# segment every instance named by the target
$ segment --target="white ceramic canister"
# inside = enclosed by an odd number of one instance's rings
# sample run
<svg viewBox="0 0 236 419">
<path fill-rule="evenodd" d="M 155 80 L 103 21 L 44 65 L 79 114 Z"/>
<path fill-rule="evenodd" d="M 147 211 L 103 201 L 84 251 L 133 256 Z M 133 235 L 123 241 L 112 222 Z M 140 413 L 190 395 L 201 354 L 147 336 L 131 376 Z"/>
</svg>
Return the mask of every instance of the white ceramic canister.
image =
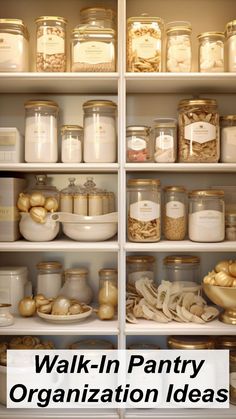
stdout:
<svg viewBox="0 0 236 419">
<path fill-rule="evenodd" d="M 37 264 L 38 273 L 37 276 L 37 294 L 43 294 L 47 298 L 53 298 L 59 295 L 62 284 L 62 266 L 60 262 L 54 261 L 50 261 L 46 262 L 41 262 Z"/>
<path fill-rule="evenodd" d="M 0 303 L 11 304 L 10 312 L 14 313 L 18 313 L 18 303 L 30 290 L 29 284 L 32 284 L 28 280 L 28 271 L 27 267 L 20 267 L 15 266 L 11 267 L 0 267 Z"/>
</svg>

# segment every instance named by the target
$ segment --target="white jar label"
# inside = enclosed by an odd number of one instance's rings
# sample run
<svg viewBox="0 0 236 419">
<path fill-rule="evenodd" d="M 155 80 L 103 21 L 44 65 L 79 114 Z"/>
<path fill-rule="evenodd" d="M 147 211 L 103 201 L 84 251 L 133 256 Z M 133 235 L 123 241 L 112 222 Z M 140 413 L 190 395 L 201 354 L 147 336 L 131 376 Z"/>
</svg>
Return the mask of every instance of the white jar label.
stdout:
<svg viewBox="0 0 236 419">
<path fill-rule="evenodd" d="M 79 42 L 75 45 L 73 49 L 74 55 L 74 62 L 93 64 L 96 64 L 108 62 L 112 61 L 111 45 L 104 42 L 99 42 L 95 41 L 97 42 L 87 42 L 79 43 Z"/>
<path fill-rule="evenodd" d="M 147 34 L 136 38 L 133 41 L 133 50 L 137 55 L 139 57 L 147 59 L 155 56 L 157 52 L 161 50 L 161 41 Z"/>
<path fill-rule="evenodd" d="M 17 35 L 4 33 L 0 33 L 0 67 L 5 67 L 9 70 L 10 69 L 17 69 L 23 64 L 25 60 L 24 51 L 25 44 L 24 43 L 24 39 L 22 35 Z"/>
<path fill-rule="evenodd" d="M 178 62 L 184 62 L 190 59 L 191 57 L 191 50 L 189 46 L 183 45 L 174 45 L 174 49 L 173 47 L 171 53 L 171 58 L 175 59 Z"/>
<path fill-rule="evenodd" d="M 222 129 L 222 135 L 221 139 L 222 143 L 222 147 L 229 145 L 235 146 L 236 148 L 236 126 L 232 126 L 234 127 L 226 127 Z"/>
<path fill-rule="evenodd" d="M 236 372 L 232 372 L 231 374 L 230 372 L 230 385 L 234 388 L 236 389 Z"/>
<path fill-rule="evenodd" d="M 195 122 L 184 127 L 184 135 L 185 139 L 192 141 L 198 142 L 198 143 L 202 144 L 209 141 L 217 139 L 216 138 L 216 126 L 213 125 L 207 122 L 203 122 L 199 121 L 200 122 Z"/>
<path fill-rule="evenodd" d="M 172 218 L 176 219 L 182 217 L 184 217 L 185 213 L 185 208 L 184 204 L 178 201 L 171 201 L 166 204 L 166 216 Z"/>
<path fill-rule="evenodd" d="M 160 204 L 158 204 L 152 201 L 144 200 L 142 201 L 136 202 L 130 205 L 130 217 L 140 221 L 147 222 L 152 220 L 157 219 L 160 217 Z"/>
<path fill-rule="evenodd" d="M 131 137 L 127 137 L 127 144 L 129 149 L 131 150 L 140 151 L 146 149 L 146 141 L 144 139 L 137 137 L 133 136 Z"/>
<path fill-rule="evenodd" d="M 163 150 L 167 150 L 168 149 L 173 148 L 174 139 L 173 136 L 169 135 L 161 135 L 155 138 L 157 139 L 155 141 L 156 149 L 158 148 Z"/>
<path fill-rule="evenodd" d="M 56 126 L 56 121 L 54 121 L 54 117 L 52 121 L 50 117 L 44 116 L 38 117 L 40 118 L 28 117 L 26 120 L 26 134 L 27 142 L 32 143 L 41 143 L 39 144 L 51 143 L 52 139 L 52 134 L 54 137 L 54 141 L 56 138 L 55 134 Z"/>
<path fill-rule="evenodd" d="M 65 43 L 63 38 L 54 34 L 44 34 L 37 39 L 37 52 L 39 53 L 51 55 L 54 54 L 64 54 L 65 52 Z"/>
</svg>

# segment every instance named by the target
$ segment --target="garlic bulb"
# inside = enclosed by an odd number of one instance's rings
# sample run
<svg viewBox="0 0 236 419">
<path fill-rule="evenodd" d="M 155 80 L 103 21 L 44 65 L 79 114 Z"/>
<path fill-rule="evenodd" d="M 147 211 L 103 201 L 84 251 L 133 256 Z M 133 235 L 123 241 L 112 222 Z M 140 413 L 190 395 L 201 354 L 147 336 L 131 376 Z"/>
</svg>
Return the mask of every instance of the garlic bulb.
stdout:
<svg viewBox="0 0 236 419">
<path fill-rule="evenodd" d="M 45 208 L 41 207 L 32 207 L 30 210 L 30 214 L 32 219 L 36 222 L 42 224 L 44 224 L 46 221 L 47 210 Z"/>
<path fill-rule="evenodd" d="M 73 315 L 83 313 L 83 311 L 82 306 L 78 303 L 74 303 L 76 304 L 72 304 L 69 309 L 69 314 Z"/>
<path fill-rule="evenodd" d="M 42 294 L 37 294 L 34 298 L 36 304 L 36 308 L 38 308 L 44 305 L 45 305 L 49 304 L 49 300 Z"/>
<path fill-rule="evenodd" d="M 234 277 L 236 277 L 236 262 L 233 262 L 233 263 L 229 265 L 229 273 Z"/>
<path fill-rule="evenodd" d="M 28 212 L 28 211 L 30 208 L 30 196 L 26 194 L 22 193 L 20 193 L 20 194 L 17 201 L 17 207 L 20 211 L 24 212 Z"/>
<path fill-rule="evenodd" d="M 58 203 L 57 199 L 53 197 L 48 197 L 50 198 L 47 198 L 45 202 L 44 207 L 47 211 L 53 212 L 57 211 L 58 207 Z"/>
<path fill-rule="evenodd" d="M 98 311 L 98 315 L 101 320 L 109 320 L 113 318 L 115 313 L 115 310 L 113 305 L 107 304 L 102 304 L 101 306 L 100 304 Z"/>
<path fill-rule="evenodd" d="M 39 192 L 35 192 L 31 194 L 30 199 L 30 203 L 31 207 L 40 207 L 45 205 L 45 198 L 42 194 L 42 193 Z"/>
<path fill-rule="evenodd" d="M 52 307 L 52 311 L 51 314 L 54 315 L 67 315 L 69 312 L 70 304 L 70 300 L 62 296 L 60 296 L 55 299 L 55 300 Z"/>
<path fill-rule="evenodd" d="M 233 282 L 234 278 L 229 275 L 226 273 L 222 271 L 215 275 L 215 279 L 216 285 L 226 287 L 231 286 Z"/>
<path fill-rule="evenodd" d="M 39 312 L 47 314 L 50 314 L 52 310 L 52 303 L 48 303 L 48 304 L 41 305 L 38 310 Z"/>
<path fill-rule="evenodd" d="M 26 317 L 30 317 L 34 315 L 35 313 L 36 308 L 36 304 L 33 298 L 31 297 L 24 297 L 24 298 L 20 300 L 18 307 L 19 312 L 21 316 Z"/>
</svg>

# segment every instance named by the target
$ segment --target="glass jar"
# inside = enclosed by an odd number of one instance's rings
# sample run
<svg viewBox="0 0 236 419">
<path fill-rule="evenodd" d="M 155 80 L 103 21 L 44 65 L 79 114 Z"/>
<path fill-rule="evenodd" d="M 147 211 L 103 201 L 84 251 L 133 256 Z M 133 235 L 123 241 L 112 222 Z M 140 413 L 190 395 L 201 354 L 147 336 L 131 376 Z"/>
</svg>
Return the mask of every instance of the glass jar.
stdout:
<svg viewBox="0 0 236 419">
<path fill-rule="evenodd" d="M 117 149 L 116 134 L 116 112 L 117 106 L 114 102 L 107 100 L 93 100 L 85 102 L 83 105 L 84 115 L 84 161 L 87 163 L 112 163 L 116 162 L 116 153 Z"/>
<path fill-rule="evenodd" d="M 166 33 L 167 37 L 166 50 L 166 72 L 191 72 L 192 62 L 191 34 L 192 30 L 191 24 L 189 22 L 181 21 L 175 21 L 167 24 Z"/>
<path fill-rule="evenodd" d="M 160 222 L 160 205 L 161 201 L 160 188 L 160 181 L 157 179 L 130 179 L 128 182 L 128 239 L 134 242 L 156 242 L 160 240 L 161 233 Z"/>
<path fill-rule="evenodd" d="M 226 67 L 226 71 L 232 72 L 236 72 L 236 20 L 227 23 L 225 30 L 225 51 Z"/>
<path fill-rule="evenodd" d="M 65 125 L 61 127 L 62 142 L 61 155 L 61 159 L 63 163 L 80 163 L 82 160 L 82 151 L 83 133 L 83 129 L 81 126 L 75 125 Z"/>
<path fill-rule="evenodd" d="M 57 122 L 58 110 L 59 109 L 57 103 L 49 100 L 36 101 L 30 100 L 25 103 L 25 113 L 26 111 L 25 120 L 25 161 L 29 163 L 53 163 L 57 162 L 58 156 Z"/>
<path fill-rule="evenodd" d="M 145 277 L 151 280 L 154 280 L 155 262 L 155 257 L 151 256 L 145 256 L 142 255 L 138 256 L 127 256 L 126 258 L 127 274 L 127 279 L 129 284 L 132 285 L 139 279 L 143 277 Z"/>
<path fill-rule="evenodd" d="M 127 149 L 126 154 L 126 161 L 134 163 L 136 162 L 143 163 L 152 161 L 152 143 L 150 135 L 150 130 L 148 126 L 128 126 L 126 129 L 126 145 Z"/>
<path fill-rule="evenodd" d="M 89 304 L 92 300 L 93 296 L 93 292 L 91 288 L 88 283 L 88 270 L 85 268 L 74 268 L 65 270 L 65 282 L 63 286 L 60 291 L 60 295 L 64 296 L 71 299 L 77 299 L 81 303 Z"/>
<path fill-rule="evenodd" d="M 24 72 L 29 71 L 29 34 L 27 29 L 23 21 L 19 19 L 0 19 L 0 36 L 1 40 L 0 47 L 0 72 Z"/>
<path fill-rule="evenodd" d="M 219 161 L 220 155 L 219 126 L 219 115 L 216 101 L 212 99 L 185 99 L 180 101 L 179 106 L 179 128 L 178 151 L 178 158 L 179 162 L 190 163 L 215 163 Z"/>
<path fill-rule="evenodd" d="M 46 176 L 48 175 L 40 174 L 39 175 L 35 175 L 35 180 L 36 182 L 34 186 L 27 189 L 26 192 L 30 194 L 39 192 L 43 194 L 43 196 L 47 198 L 52 197 L 54 197 L 57 201 L 59 204 L 60 198 L 59 190 L 54 186 L 49 184 L 49 178 Z"/>
<path fill-rule="evenodd" d="M 168 339 L 168 348 L 171 349 L 184 350 L 184 349 L 188 350 L 203 349 L 214 349 L 215 347 L 214 337 L 204 336 L 169 336 Z"/>
<path fill-rule="evenodd" d="M 170 163 L 176 161 L 177 153 L 177 123 L 175 119 L 169 118 L 158 118 L 154 120 L 154 125 L 152 129 L 152 135 L 154 142 L 154 161 L 158 163 Z"/>
<path fill-rule="evenodd" d="M 13 324 L 14 324 L 14 318 L 12 314 L 10 313 L 11 305 L 12 304 L 1 304 L 0 302 L 0 327 L 9 326 Z"/>
<path fill-rule="evenodd" d="M 163 230 L 165 239 L 170 240 L 184 240 L 187 230 L 187 202 L 186 189 L 181 186 L 168 186 L 164 188 L 164 211 Z"/>
<path fill-rule="evenodd" d="M 234 336 L 217 336 L 215 339 L 215 345 L 216 349 L 222 349 L 232 351 L 236 351 L 236 337 Z"/>
<path fill-rule="evenodd" d="M 226 163 L 235 163 L 236 161 L 236 115 L 226 115 L 220 117 L 221 133 L 221 162 Z"/>
<path fill-rule="evenodd" d="M 99 286 L 98 301 L 100 305 L 104 304 L 108 304 L 113 306 L 117 306 L 118 300 L 117 276 L 117 270 L 115 269 L 101 269 L 99 272 Z"/>
<path fill-rule="evenodd" d="M 73 177 L 72 177 L 68 179 L 69 181 L 69 185 L 65 188 L 60 191 L 60 211 L 64 212 L 73 213 L 74 207 L 74 197 L 78 191 L 79 189 L 80 188 L 76 185 L 75 184 L 76 179 Z"/>
<path fill-rule="evenodd" d="M 114 10 L 101 7 L 87 7 L 89 8 L 84 8 L 80 10 L 80 21 L 82 25 L 84 25 L 92 27 L 97 27 L 115 29 L 116 27 L 116 13 Z"/>
<path fill-rule="evenodd" d="M 112 29 L 106 29 L 98 27 L 82 27 L 80 28 L 76 28 L 72 31 L 71 42 L 71 72 L 116 72 L 116 32 Z"/>
<path fill-rule="evenodd" d="M 198 63 L 198 67 L 200 72 L 224 72 L 224 32 L 205 32 L 198 35 L 199 44 Z"/>
<path fill-rule="evenodd" d="M 234 405 L 236 405 L 236 351 L 232 351 L 230 354 L 230 403 Z"/>
<path fill-rule="evenodd" d="M 236 213 L 226 213 L 225 220 L 225 236 L 226 240 L 232 241 L 236 241 Z"/>
<path fill-rule="evenodd" d="M 163 32 L 163 20 L 158 17 L 150 17 L 144 14 L 137 17 L 130 17 L 127 22 L 127 71 L 132 72 L 160 72 L 162 69 L 162 54 Z"/>
<path fill-rule="evenodd" d="M 49 262 L 41 262 L 36 265 L 38 271 L 37 276 L 37 294 L 43 294 L 47 298 L 54 298 L 59 295 L 62 284 L 62 267 L 61 262 L 51 261 Z"/>
<path fill-rule="evenodd" d="M 211 189 L 212 190 L 195 190 L 189 193 L 189 236 L 190 240 L 198 242 L 219 242 L 224 240 L 225 234 L 225 214 L 224 195 L 224 191 Z"/>
<path fill-rule="evenodd" d="M 165 257 L 163 261 L 165 272 L 165 280 L 172 282 L 183 282 L 190 283 L 188 282 L 195 283 L 200 283 L 200 258 L 196 256 L 184 255 L 186 256 L 178 256 L 172 255 L 174 256 L 169 256 Z"/>
<path fill-rule="evenodd" d="M 79 341 L 70 345 L 69 344 L 69 349 L 78 350 L 92 350 L 96 349 L 103 350 L 110 350 L 114 349 L 114 347 L 112 343 L 108 341 L 104 340 L 96 339 L 86 339 Z"/>
<path fill-rule="evenodd" d="M 67 20 L 62 17 L 52 16 L 41 16 L 35 20 L 36 26 L 36 72 L 66 72 L 66 30 Z"/>
</svg>

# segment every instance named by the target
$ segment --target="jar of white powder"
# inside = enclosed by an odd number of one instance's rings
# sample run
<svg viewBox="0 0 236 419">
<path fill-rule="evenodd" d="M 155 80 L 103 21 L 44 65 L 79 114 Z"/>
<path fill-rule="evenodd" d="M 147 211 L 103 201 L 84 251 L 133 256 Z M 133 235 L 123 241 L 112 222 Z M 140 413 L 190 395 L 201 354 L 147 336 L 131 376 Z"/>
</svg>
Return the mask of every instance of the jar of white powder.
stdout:
<svg viewBox="0 0 236 419">
<path fill-rule="evenodd" d="M 235 163 L 236 161 L 236 115 L 225 115 L 220 118 L 221 134 L 221 162 L 226 163 Z"/>
<path fill-rule="evenodd" d="M 61 127 L 62 142 L 61 153 L 61 161 L 64 163 L 80 163 L 82 160 L 82 147 L 83 133 L 83 129 L 81 126 L 75 125 L 65 125 Z"/>
<path fill-rule="evenodd" d="M 225 53 L 226 61 L 226 70 L 230 72 L 236 72 L 236 20 L 227 23 L 225 30 L 225 36 L 226 42 L 225 40 L 226 55 Z"/>
<path fill-rule="evenodd" d="M 154 126 L 152 129 L 152 135 L 154 142 L 154 161 L 158 163 L 172 163 L 176 161 L 177 153 L 177 120 L 170 118 L 159 118 L 154 120 Z"/>
<path fill-rule="evenodd" d="M 0 36 L 1 40 L 0 45 L 0 72 L 24 72 L 29 71 L 29 56 L 28 52 L 29 46 L 29 34 L 27 29 L 23 21 L 19 19 L 0 19 Z"/>
<path fill-rule="evenodd" d="M 195 190 L 189 193 L 189 236 L 190 240 L 198 242 L 219 242 L 224 240 L 225 234 L 225 215 L 224 194 L 224 190 L 217 190 L 211 189 L 209 190 Z"/>
<path fill-rule="evenodd" d="M 114 102 L 107 100 L 91 100 L 83 103 L 84 117 L 84 162 L 89 163 L 111 163 L 116 162 L 116 151 L 117 147 L 116 134 L 116 112 L 117 106 Z"/>
</svg>

